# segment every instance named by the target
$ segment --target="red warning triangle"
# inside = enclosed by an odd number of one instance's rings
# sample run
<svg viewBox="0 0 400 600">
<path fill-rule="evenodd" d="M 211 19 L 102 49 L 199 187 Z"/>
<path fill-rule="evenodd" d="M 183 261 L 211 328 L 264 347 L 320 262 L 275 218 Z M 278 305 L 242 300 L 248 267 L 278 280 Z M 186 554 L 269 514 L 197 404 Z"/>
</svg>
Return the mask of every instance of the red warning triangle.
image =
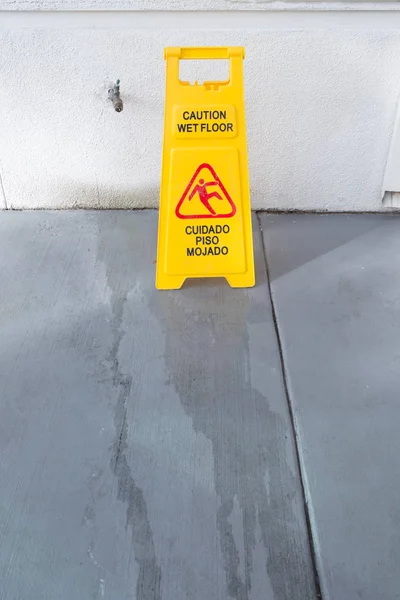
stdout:
<svg viewBox="0 0 400 600">
<path fill-rule="evenodd" d="M 236 207 L 234 203 L 212 166 L 206 163 L 202 163 L 196 170 L 177 205 L 175 212 L 176 216 L 181 219 L 210 218 L 226 218 L 233 217 L 236 212 Z"/>
</svg>

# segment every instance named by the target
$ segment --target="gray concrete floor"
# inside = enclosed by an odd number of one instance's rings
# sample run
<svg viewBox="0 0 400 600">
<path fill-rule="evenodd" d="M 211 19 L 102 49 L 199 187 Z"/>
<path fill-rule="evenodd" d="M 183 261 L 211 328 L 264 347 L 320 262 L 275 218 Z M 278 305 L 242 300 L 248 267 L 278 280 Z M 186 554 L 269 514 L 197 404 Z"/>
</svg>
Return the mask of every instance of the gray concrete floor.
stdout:
<svg viewBox="0 0 400 600">
<path fill-rule="evenodd" d="M 154 288 L 157 212 L 47 212 L 0 213 L 0 600 L 311 600 L 400 600 L 400 438 L 397 431 L 400 414 L 400 242 L 398 218 L 388 216 L 257 215 L 253 217 L 257 286 L 249 290 L 233 290 L 220 280 L 190 281 L 180 291 L 158 292 Z"/>
</svg>

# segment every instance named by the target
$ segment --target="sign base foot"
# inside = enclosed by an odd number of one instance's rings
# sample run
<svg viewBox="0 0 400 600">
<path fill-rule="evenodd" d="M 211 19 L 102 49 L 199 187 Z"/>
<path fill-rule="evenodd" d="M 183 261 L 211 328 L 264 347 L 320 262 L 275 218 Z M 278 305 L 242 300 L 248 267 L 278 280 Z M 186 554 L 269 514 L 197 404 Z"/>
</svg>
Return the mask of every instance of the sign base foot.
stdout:
<svg viewBox="0 0 400 600">
<path fill-rule="evenodd" d="M 156 281 L 156 288 L 159 290 L 173 290 L 181 288 L 186 279 L 198 279 L 191 277 L 185 277 L 173 275 L 157 274 Z M 247 288 L 254 287 L 255 283 L 255 278 L 253 273 L 248 273 L 244 274 L 235 274 L 224 277 L 232 289 L 233 288 Z"/>
<path fill-rule="evenodd" d="M 157 274 L 156 281 L 156 288 L 159 290 L 167 290 L 180 289 L 182 286 L 186 278 L 181 276 L 169 275 L 165 275 Z"/>
<path fill-rule="evenodd" d="M 231 288 L 245 288 L 254 287 L 255 283 L 255 277 L 253 273 L 248 273 L 244 274 L 240 274 L 227 276 L 225 277 Z"/>
</svg>

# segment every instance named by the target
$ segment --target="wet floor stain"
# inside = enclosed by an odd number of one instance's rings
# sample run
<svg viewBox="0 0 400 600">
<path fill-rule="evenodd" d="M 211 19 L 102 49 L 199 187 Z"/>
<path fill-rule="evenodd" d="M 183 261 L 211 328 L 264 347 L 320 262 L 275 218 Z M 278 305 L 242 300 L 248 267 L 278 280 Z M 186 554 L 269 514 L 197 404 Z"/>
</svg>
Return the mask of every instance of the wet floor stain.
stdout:
<svg viewBox="0 0 400 600">
<path fill-rule="evenodd" d="M 299 484 L 286 460 L 287 452 L 287 436 L 291 435 L 289 422 L 280 414 L 270 409 L 268 401 L 268 382 L 266 377 L 264 395 L 252 388 L 247 317 L 255 312 L 246 290 L 232 292 L 222 284 L 210 282 L 201 286 L 187 288 L 176 292 L 152 295 L 151 307 L 165 333 L 165 359 L 170 376 L 185 412 L 192 420 L 194 431 L 203 433 L 212 443 L 214 461 L 215 487 L 219 500 L 217 523 L 228 596 L 237 600 L 251 600 L 254 552 L 256 548 L 257 532 L 261 531 L 268 588 L 273 590 L 273 600 L 303 600 L 315 597 L 312 584 L 306 574 L 309 567 L 307 543 L 304 547 L 296 547 L 296 539 L 290 534 L 298 527 L 293 504 L 294 496 L 299 493 Z M 240 508 L 242 540 L 235 539 L 233 524 L 235 498 Z M 262 314 L 267 318 L 265 305 L 260 305 L 256 311 L 262 328 Z M 240 565 L 240 547 L 244 547 L 244 565 Z"/>
<path fill-rule="evenodd" d="M 130 528 L 132 539 L 132 548 L 135 560 L 139 567 L 139 571 L 136 586 L 135 600 L 161 600 L 161 569 L 156 558 L 152 528 L 149 520 L 148 511 L 144 495 L 142 490 L 135 481 L 126 454 L 128 447 L 128 422 L 127 417 L 128 405 L 135 393 L 134 382 L 131 374 L 124 372 L 121 366 L 119 357 L 121 344 L 125 334 L 123 326 L 124 314 L 124 309 L 129 292 L 135 287 L 136 280 L 133 269 L 128 270 L 122 278 L 108 261 L 105 249 L 101 245 L 98 249 L 98 257 L 106 267 L 107 284 L 111 293 L 110 301 L 112 312 L 112 319 L 111 326 L 113 339 L 108 359 L 113 385 L 117 393 L 117 398 L 114 409 L 114 422 L 115 432 L 110 463 L 111 470 L 117 479 L 118 499 L 126 504 L 126 526 Z M 121 254 L 127 254 L 123 244 L 129 237 L 129 231 L 125 231 L 126 236 L 122 235 L 119 239 L 122 245 Z M 114 244 L 119 242 L 114 238 Z"/>
<path fill-rule="evenodd" d="M 302 511 L 301 485 L 298 475 L 288 460 L 288 440 L 292 434 L 286 407 L 280 412 L 271 409 L 267 373 L 263 386 L 252 386 L 251 341 L 250 332 L 256 323 L 262 330 L 271 317 L 266 301 L 257 302 L 248 290 L 232 290 L 224 283 L 211 280 L 172 292 L 157 292 L 152 281 L 142 275 L 145 259 L 138 258 L 136 269 L 132 263 L 116 270 L 112 268 L 117 255 L 126 256 L 131 239 L 132 251 L 146 244 L 146 232 L 125 228 L 122 216 L 112 240 L 114 258 L 99 246 L 98 255 L 105 267 L 112 311 L 112 342 L 108 360 L 110 375 L 117 395 L 114 411 L 115 434 L 110 465 L 118 484 L 118 497 L 126 506 L 126 523 L 132 534 L 132 551 L 140 570 L 134 600 L 171 600 L 163 597 L 161 565 L 168 565 L 168 557 L 156 557 L 154 537 L 145 496 L 135 480 L 128 459 L 133 463 L 135 457 L 129 450 L 128 407 L 140 392 L 139 382 L 133 380 L 129 366 L 120 366 L 121 346 L 124 339 L 124 312 L 128 309 L 148 319 L 147 309 L 157 322 L 163 346 L 165 368 L 168 378 L 166 384 L 174 389 L 184 413 L 189 417 L 195 434 L 202 433 L 212 444 L 214 486 L 218 501 L 217 511 L 209 516 L 216 522 L 219 544 L 217 562 L 224 566 L 225 591 L 222 597 L 237 600 L 258 600 L 259 590 L 268 590 L 268 600 L 313 600 L 316 596 L 310 568 L 309 546 Z M 140 285 L 140 309 L 132 295 L 136 285 Z M 194 549 L 188 549 L 192 562 Z"/>
</svg>

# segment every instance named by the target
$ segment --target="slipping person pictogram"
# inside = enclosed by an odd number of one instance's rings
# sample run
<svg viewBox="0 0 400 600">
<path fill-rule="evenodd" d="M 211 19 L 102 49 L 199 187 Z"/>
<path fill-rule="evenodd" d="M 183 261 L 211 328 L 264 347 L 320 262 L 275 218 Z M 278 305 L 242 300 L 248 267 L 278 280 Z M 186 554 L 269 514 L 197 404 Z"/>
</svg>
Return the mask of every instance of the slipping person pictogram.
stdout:
<svg viewBox="0 0 400 600">
<path fill-rule="evenodd" d="M 212 186 L 219 185 L 217 181 L 204 182 L 204 179 L 200 179 L 198 184 L 194 188 L 189 197 L 189 202 L 197 192 L 199 194 L 200 200 L 202 203 L 212 215 L 216 215 L 217 213 L 210 204 L 209 200 L 214 197 L 219 198 L 217 199 L 222 200 L 222 196 L 216 191 L 208 192 L 207 189 L 208 186 Z"/>
<path fill-rule="evenodd" d="M 175 211 L 176 216 L 181 219 L 206 218 L 228 218 L 234 216 L 236 212 L 236 207 L 228 192 L 212 166 L 207 163 L 202 163 L 196 170 L 179 201 Z M 209 201 L 216 199 L 213 204 Z"/>
</svg>

